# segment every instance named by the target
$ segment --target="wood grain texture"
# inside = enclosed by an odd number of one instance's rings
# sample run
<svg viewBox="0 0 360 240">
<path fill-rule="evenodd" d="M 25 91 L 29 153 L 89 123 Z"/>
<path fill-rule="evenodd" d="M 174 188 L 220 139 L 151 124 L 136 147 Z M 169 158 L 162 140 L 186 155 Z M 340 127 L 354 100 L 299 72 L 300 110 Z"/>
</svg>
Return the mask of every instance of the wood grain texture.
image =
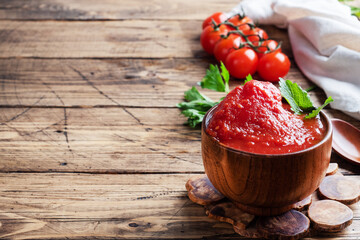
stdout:
<svg viewBox="0 0 360 240">
<path fill-rule="evenodd" d="M 127 173 L 136 172 L 189 172 L 200 173 L 204 172 L 200 149 L 201 138 L 199 129 L 192 129 L 183 125 L 186 119 L 180 115 L 178 109 L 156 108 L 122 108 L 118 107 L 100 108 L 40 108 L 0 108 L 0 171 L 69 172 Z M 340 159 L 337 155 L 333 154 L 332 159 L 339 162 L 340 171 L 346 174 L 360 174 L 360 169 Z"/>
<path fill-rule="evenodd" d="M 139 59 L 103 59 L 99 60 L 93 59 L 83 59 L 79 60 L 65 59 L 0 59 L 0 106 L 64 106 L 68 107 L 79 106 L 113 106 L 150 107 L 173 107 L 183 99 L 184 91 L 188 90 L 203 78 L 210 63 L 214 63 L 213 59 L 155 59 L 151 60 Z M 304 89 L 314 85 L 301 74 L 294 64 L 288 75 L 288 79 L 293 79 Z M 315 105 L 321 105 L 325 98 L 325 93 L 319 88 L 310 93 Z M 225 94 L 207 90 L 200 90 L 216 101 Z M 231 80 L 230 85 L 231 89 L 243 83 L 239 80 Z M 350 120 L 345 116 L 338 116 L 343 119 Z"/>
<path fill-rule="evenodd" d="M 312 195 L 309 196 L 302 200 L 298 202 L 294 205 L 294 209 L 298 211 L 302 211 L 306 209 L 312 202 Z"/>
<path fill-rule="evenodd" d="M 336 173 L 338 169 L 338 164 L 336 163 L 330 163 L 328 168 L 326 172 L 326 176 L 332 175 L 336 174 Z"/>
<path fill-rule="evenodd" d="M 308 215 L 311 220 L 313 224 L 314 229 L 319 231 L 332 232 L 338 232 L 342 230 L 351 224 L 353 220 L 353 213 L 351 209 L 345 205 L 339 202 L 332 200 L 322 200 L 316 202 L 309 207 Z"/>
<path fill-rule="evenodd" d="M 354 204 L 360 200 L 360 186 L 359 182 L 352 181 L 352 180 L 344 176 L 338 176 L 326 176 L 318 188 L 320 195 L 322 198 L 334 200 L 342 203 L 348 205 Z"/>
<path fill-rule="evenodd" d="M 220 1 L 212 0 L 208 0 L 205 5 L 203 1 L 180 0 L 165 1 L 159 0 L 151 0 L 147 1 L 137 0 L 123 0 L 119 1 L 113 0 L 102 0 L 101 2 L 94 0 L 78 0 L 74 1 L 70 0 L 52 0 L 48 1 L 34 0 L 25 1 L 17 0 L 1 0 L 0 19 L 39 20 L 51 19 L 58 20 L 106 20 L 145 19 L 150 20 L 159 19 L 170 20 L 168 19 L 183 20 L 202 20 L 214 12 L 221 11 L 230 11 L 239 2 L 235 0 L 225 0 Z"/>
<path fill-rule="evenodd" d="M 119 21 L 10 21 L 0 21 L 0 58 L 19 57 L 58 58 L 170 58 L 174 57 L 179 58 L 209 57 L 201 48 L 200 42 L 201 26 L 201 21 L 173 21 L 175 20 L 161 21 L 127 20 Z M 280 30 L 272 26 L 266 26 L 265 28 L 270 36 L 276 40 L 283 40 L 282 49 L 291 56 L 290 44 L 285 30 Z"/>
<path fill-rule="evenodd" d="M 116 238 L 121 239 L 141 239 L 145 238 L 162 239 L 180 238 L 185 239 L 200 239 L 204 237 L 215 239 L 231 239 L 239 236 L 233 232 L 232 225 L 209 219 L 204 213 L 203 207 L 193 203 L 187 198 L 184 184 L 191 175 L 187 174 L 132 174 L 128 175 L 104 174 L 46 173 L 42 174 L 30 173 L 0 173 L 0 221 L 2 225 L 0 229 L 0 237 L 5 238 L 17 239 L 66 238 L 77 239 L 88 236 L 93 238 L 110 239 Z M 355 206 L 354 213 L 354 220 L 351 226 L 340 233 L 322 235 L 332 239 L 355 239 L 360 236 L 360 211 L 359 206 Z M 359 181 L 359 176 L 351 177 Z"/>
<path fill-rule="evenodd" d="M 231 0 L 224 0 L 220 1 L 212 0 L 207 0 L 205 4 L 201 1 L 183 0 L 173 0 L 168 2 L 160 0 L 150 0 L 146 1 L 138 0 L 124 0 L 120 1 L 112 0 L 102 0 L 101 2 L 94 0 L 52 0 L 48 1 L 34 0 L 28 0 L 25 4 L 20 0 L 1 0 L 0 19 L 37 20 L 53 19 L 56 20 L 105 20 L 144 19 L 151 20 L 156 19 L 197 20 L 203 20 L 214 12 L 221 11 L 227 12 L 237 5 L 239 1 Z M 360 0 L 355 0 L 348 3 L 355 6 L 360 6 Z"/>
<path fill-rule="evenodd" d="M 217 202 L 223 199 L 224 197 L 211 183 L 208 178 L 205 174 L 201 174 L 203 175 L 197 175 L 193 176 L 187 181 L 185 186 L 188 192 L 188 195 L 189 199 L 198 204 L 203 205 L 215 204 Z"/>
<path fill-rule="evenodd" d="M 181 124 L 186 121 L 173 106 L 182 100 L 183 92 L 201 80 L 209 63 L 215 63 L 214 59 L 204 53 L 199 43 L 202 20 L 213 12 L 229 10 L 239 2 L 231 0 L 219 1 L 212 0 L 202 1 L 178 0 L 165 1 L 155 0 L 144 1 L 140 0 L 47 0 L 0 0 L 0 238 L 7 239 L 239 239 L 231 225 L 207 218 L 202 207 L 193 203 L 187 198 L 184 183 L 193 175 L 185 173 L 204 173 L 200 152 L 200 129 L 193 130 Z M 358 205 L 350 206 L 354 212 L 354 223 L 341 233 L 321 235 L 325 238 L 341 240 L 356 239 L 360 237 L 360 211 Z M 332 161 L 339 164 L 339 171 L 359 181 L 360 170 L 333 153 Z M 283 50 L 293 60 L 287 32 L 271 26 L 264 27 L 274 39 L 283 41 Z M 293 64 L 288 77 L 306 88 L 312 85 Z M 331 116 L 349 121 L 360 128 L 360 123 L 338 111 L 327 110 Z M 325 99 L 324 93 L 319 88 L 310 94 L 316 105 Z M 221 95 L 205 92 L 216 100 Z M 232 81 L 232 87 L 240 83 Z"/>
<path fill-rule="evenodd" d="M 241 230 L 245 230 L 255 218 L 255 216 L 247 213 L 241 210 L 235 206 L 236 205 L 227 199 L 219 203 L 215 203 L 205 206 L 206 211 L 206 215 L 211 218 L 217 220 L 221 222 L 227 222 L 233 225 L 234 229 Z"/>
<path fill-rule="evenodd" d="M 277 216 L 265 217 L 261 217 L 257 220 L 256 227 L 258 230 L 260 232 L 268 239 L 294 240 L 302 238 L 308 235 L 309 230 L 310 226 L 310 220 L 302 213 L 295 210 L 291 210 L 287 212 Z"/>
<path fill-rule="evenodd" d="M 0 171 L 30 171 L 41 172 L 45 171 L 88 172 L 203 172 L 203 168 L 200 153 L 200 131 L 191 129 L 183 125 L 184 119 L 180 117 L 178 109 L 106 108 L 77 108 L 73 109 L 51 108 L 0 108 L 0 139 L 1 143 L 0 154 Z"/>
</svg>

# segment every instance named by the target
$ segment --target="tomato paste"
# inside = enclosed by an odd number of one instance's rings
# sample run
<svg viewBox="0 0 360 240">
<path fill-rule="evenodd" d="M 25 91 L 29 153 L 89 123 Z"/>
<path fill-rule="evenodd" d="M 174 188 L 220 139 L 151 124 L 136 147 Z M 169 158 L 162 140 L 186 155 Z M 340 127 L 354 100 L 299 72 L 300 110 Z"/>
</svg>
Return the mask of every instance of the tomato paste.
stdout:
<svg viewBox="0 0 360 240">
<path fill-rule="evenodd" d="M 226 146 L 248 152 L 264 154 L 276 154 L 294 152 L 302 150 L 314 145 L 322 140 L 325 134 L 326 128 L 322 123 L 319 116 L 315 118 L 304 120 L 304 115 L 295 115 L 290 109 L 289 105 L 282 103 L 282 99 L 280 91 L 272 83 L 253 80 L 248 82 L 243 86 L 239 86 L 232 90 L 218 106 L 210 120 L 206 132 Z"/>
</svg>

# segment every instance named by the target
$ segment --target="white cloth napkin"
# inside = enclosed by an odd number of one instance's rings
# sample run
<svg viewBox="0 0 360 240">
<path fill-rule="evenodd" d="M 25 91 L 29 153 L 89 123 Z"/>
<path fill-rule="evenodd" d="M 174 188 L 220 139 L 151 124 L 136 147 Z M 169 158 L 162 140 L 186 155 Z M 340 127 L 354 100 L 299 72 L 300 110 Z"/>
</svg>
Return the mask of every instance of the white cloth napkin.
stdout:
<svg viewBox="0 0 360 240">
<path fill-rule="evenodd" d="M 273 24 L 279 27 L 288 27 L 288 32 L 295 60 L 298 66 L 307 77 L 324 90 L 327 96 L 332 96 L 334 102 L 330 104 L 332 108 L 340 110 L 360 120 L 360 23 L 358 19 L 351 15 L 350 8 L 340 3 L 336 0 L 244 0 L 231 11 L 227 14 L 231 16 L 237 13 L 245 12 L 245 14 L 261 24 Z"/>
</svg>

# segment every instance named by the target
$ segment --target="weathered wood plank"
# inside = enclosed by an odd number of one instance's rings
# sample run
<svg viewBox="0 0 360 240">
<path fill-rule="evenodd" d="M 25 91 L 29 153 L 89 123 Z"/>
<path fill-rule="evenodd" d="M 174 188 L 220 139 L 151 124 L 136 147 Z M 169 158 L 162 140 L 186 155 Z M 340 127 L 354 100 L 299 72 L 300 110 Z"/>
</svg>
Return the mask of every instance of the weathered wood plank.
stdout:
<svg viewBox="0 0 360 240">
<path fill-rule="evenodd" d="M 205 215 L 203 207 L 193 203 L 186 197 L 185 183 L 191 175 L 185 174 L 171 175 L 167 174 L 125 175 L 61 174 L 27 174 L 9 173 L 0 175 L 0 223 L 0 238 L 37 238 L 77 238 L 86 237 L 97 238 L 142 239 L 146 238 L 159 239 L 166 238 L 197 239 L 205 237 L 219 237 L 232 238 L 236 237 L 230 225 L 210 219 Z M 332 239 L 347 239 L 360 237 L 360 210 L 359 205 L 353 205 L 354 221 L 350 227 L 339 233 L 322 235 Z M 354 176 L 350 178 L 360 181 L 360 176 Z"/>
<path fill-rule="evenodd" d="M 96 0 L 65 0 L 61 1 L 55 0 L 46 1 L 36 0 L 29 0 L 25 3 L 21 0 L 0 0 L 0 19 L 27 20 L 42 20 L 46 19 L 65 20 L 94 20 L 109 19 L 113 20 L 136 19 L 147 19 L 151 20 L 155 19 L 192 20 L 203 20 L 211 14 L 220 11 L 226 12 L 235 7 L 238 1 L 232 0 L 221 1 L 211 0 L 203 1 L 181 0 L 164 1 L 160 0 L 151 0 L 147 1 L 139 0 L 124 0 L 120 1 L 112 0 L 104 0 L 100 2 Z M 360 0 L 355 0 L 350 2 L 351 5 L 360 6 Z"/>
<path fill-rule="evenodd" d="M 175 20 L 162 21 L 126 20 L 124 21 L 7 21 L 0 21 L 0 58 L 21 57 L 62 58 L 168 58 L 175 57 L 179 58 L 208 56 L 201 48 L 199 39 L 201 32 L 201 21 L 173 21 Z M 283 47 L 284 51 L 290 53 L 290 45 L 286 35 L 286 31 L 277 29 L 272 26 L 266 26 L 265 28 L 270 36 L 275 39 L 280 39 L 284 42 Z"/>
<path fill-rule="evenodd" d="M 138 107 L 173 107 L 183 99 L 184 92 L 201 80 L 204 76 L 209 64 L 216 62 L 208 59 L 158 59 L 154 60 L 136 59 L 123 59 L 109 60 L 83 59 L 79 60 L 69 59 L 0 59 L 0 106 L 64 106 L 68 107 L 77 106 L 117 106 L 115 105 Z M 295 81 L 305 89 L 312 85 L 293 64 L 287 78 Z M 317 105 L 322 104 L 325 98 L 323 91 L 319 88 L 309 94 Z M 217 100 L 225 94 L 203 90 L 208 96 Z M 229 84 L 233 87 L 243 83 L 243 81 L 233 80 Z"/>
<path fill-rule="evenodd" d="M 47 19 L 66 20 L 98 20 L 109 19 L 113 20 L 136 19 L 147 19 L 151 20 L 155 19 L 192 20 L 202 20 L 214 12 L 221 11 L 228 11 L 239 2 L 235 0 L 220 1 L 213 0 L 203 1 L 179 0 L 166 1 L 158 0 L 143 1 L 141 0 L 124 0 L 120 1 L 112 0 L 104 0 L 100 2 L 95 0 L 78 0 L 74 1 L 68 0 L 61 1 L 55 0 L 48 1 L 34 0 L 27 1 L 15 0 L 0 0 L 0 19 L 41 20 Z"/>
<path fill-rule="evenodd" d="M 69 109 L 57 108 L 0 108 L 0 172 L 12 171 L 39 172 L 61 172 L 128 173 L 136 172 L 140 173 L 165 172 L 202 172 L 203 168 L 200 150 L 200 130 L 191 128 L 183 125 L 185 118 L 181 116 L 179 109 L 153 108 L 73 108 Z M 360 169 L 353 166 L 339 164 L 344 168 L 344 172 L 348 174 L 359 174 Z"/>
<path fill-rule="evenodd" d="M 0 152 L 0 171 L 35 171 L 98 172 L 196 172 L 203 171 L 202 161 L 200 155 L 200 133 L 182 125 L 185 119 L 180 117 L 178 109 L 139 109 L 105 108 L 68 109 L 54 108 L 36 109 L 38 108 L 12 109 L 1 109 L 0 139 L 1 143 Z"/>
</svg>

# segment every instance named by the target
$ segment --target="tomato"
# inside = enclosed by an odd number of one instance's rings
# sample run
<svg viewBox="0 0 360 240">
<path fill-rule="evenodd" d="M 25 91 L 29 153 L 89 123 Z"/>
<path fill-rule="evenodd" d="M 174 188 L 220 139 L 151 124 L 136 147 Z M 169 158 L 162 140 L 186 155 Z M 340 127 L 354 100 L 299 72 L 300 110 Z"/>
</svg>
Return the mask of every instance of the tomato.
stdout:
<svg viewBox="0 0 360 240">
<path fill-rule="evenodd" d="M 227 18 L 227 17 L 224 13 L 220 12 L 217 12 L 213 14 L 207 18 L 203 21 L 202 27 L 204 30 L 207 26 L 212 25 L 212 20 L 213 20 L 218 24 L 224 22 Z"/>
<path fill-rule="evenodd" d="M 277 48 L 278 47 L 278 43 L 274 40 L 266 40 L 261 43 L 260 47 L 257 48 L 257 54 L 259 58 L 259 59 L 264 55 L 266 51 L 272 51 L 276 50 L 276 52 L 281 52 L 281 48 L 276 49 Z M 253 44 L 256 46 L 258 46 L 260 42 Z"/>
<path fill-rule="evenodd" d="M 266 40 L 267 38 L 268 40 L 268 35 L 265 30 L 261 29 L 262 28 L 255 27 L 255 28 L 245 31 L 244 32 L 245 35 L 248 35 L 248 41 L 255 42 L 260 41 L 262 39 Z"/>
<path fill-rule="evenodd" d="M 250 30 L 250 26 L 246 23 L 254 24 L 254 22 L 250 18 L 246 16 L 242 17 L 241 15 L 237 14 L 230 18 L 228 21 L 229 22 L 238 27 L 238 29 L 242 31 L 246 31 Z"/>
<path fill-rule="evenodd" d="M 228 70 L 231 75 L 237 78 L 244 78 L 249 74 L 254 74 L 256 71 L 258 63 L 258 59 L 257 55 L 254 50 L 247 48 L 242 48 L 232 52 L 227 56 L 225 64 Z"/>
<path fill-rule="evenodd" d="M 221 39 L 221 35 L 227 35 L 227 34 L 229 30 L 227 26 L 223 25 L 220 26 L 220 27 L 214 30 L 215 29 L 211 26 L 207 26 L 203 31 L 200 37 L 200 41 L 203 48 L 206 52 L 212 55 L 214 51 L 215 44 Z"/>
<path fill-rule="evenodd" d="M 287 56 L 284 54 L 280 52 L 272 52 L 274 53 L 269 53 L 264 55 L 259 61 L 258 67 L 257 70 L 261 78 L 268 81 L 275 82 L 279 81 L 279 77 L 285 77 L 288 72 L 289 72 L 290 66 L 291 65 L 289 60 Z"/>
<path fill-rule="evenodd" d="M 234 48 L 238 48 L 240 46 L 240 42 L 245 41 L 239 35 L 231 34 L 225 39 L 223 39 L 216 43 L 214 50 L 214 55 L 216 59 L 220 62 L 226 63 L 225 62 L 226 58 L 229 53 L 235 50 Z"/>
</svg>

